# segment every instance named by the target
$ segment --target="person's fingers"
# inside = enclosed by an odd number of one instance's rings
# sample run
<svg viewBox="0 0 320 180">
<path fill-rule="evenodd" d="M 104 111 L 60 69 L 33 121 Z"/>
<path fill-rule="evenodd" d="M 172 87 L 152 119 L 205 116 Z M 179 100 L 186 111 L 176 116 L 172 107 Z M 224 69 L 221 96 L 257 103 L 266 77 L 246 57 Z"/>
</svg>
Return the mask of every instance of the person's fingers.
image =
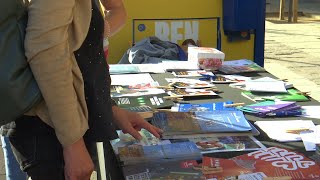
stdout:
<svg viewBox="0 0 320 180">
<path fill-rule="evenodd" d="M 138 131 L 133 127 L 131 126 L 130 128 L 129 126 L 126 130 L 127 134 L 128 133 L 136 139 L 139 140 L 143 139 L 142 138 L 142 137 Z"/>
<path fill-rule="evenodd" d="M 155 136 L 155 137 L 160 138 L 161 137 L 160 133 L 161 134 L 157 129 L 156 127 L 148 123 L 147 123 L 145 124 L 144 124 L 143 128 L 147 130 Z"/>
</svg>

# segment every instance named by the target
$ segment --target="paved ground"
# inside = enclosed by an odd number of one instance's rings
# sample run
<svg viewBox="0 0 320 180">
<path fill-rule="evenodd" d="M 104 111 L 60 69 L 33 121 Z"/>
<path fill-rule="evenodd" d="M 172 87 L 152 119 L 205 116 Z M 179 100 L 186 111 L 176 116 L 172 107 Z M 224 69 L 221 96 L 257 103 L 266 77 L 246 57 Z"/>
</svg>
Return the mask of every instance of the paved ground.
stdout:
<svg viewBox="0 0 320 180">
<path fill-rule="evenodd" d="M 279 21 L 277 17 L 267 16 L 265 36 L 265 68 L 270 72 L 280 78 L 285 78 L 294 84 L 294 86 L 302 91 L 311 92 L 311 97 L 320 101 L 320 72 L 319 74 L 320 63 L 320 1 L 316 0 L 299 0 L 299 10 L 300 14 L 305 16 L 299 16 L 298 23 L 291 24 L 286 21 Z M 278 9 L 278 0 L 269 0 L 270 5 L 267 5 L 267 14 L 273 15 Z"/>
<path fill-rule="evenodd" d="M 265 55 L 265 68 L 270 72 L 280 78 L 285 78 L 294 84 L 294 86 L 302 91 L 311 92 L 311 96 L 319 101 L 320 101 L 320 35 L 320 0 L 299 0 L 299 11 L 301 15 L 306 15 L 303 17 L 299 17 L 299 22 L 295 24 L 290 24 L 285 21 L 280 21 L 273 17 L 268 17 L 266 22 Z M 267 12 L 274 15 L 278 12 L 279 0 L 267 0 Z M 2 150 L 0 147 L 0 180 L 5 180 L 5 173 Z"/>
</svg>

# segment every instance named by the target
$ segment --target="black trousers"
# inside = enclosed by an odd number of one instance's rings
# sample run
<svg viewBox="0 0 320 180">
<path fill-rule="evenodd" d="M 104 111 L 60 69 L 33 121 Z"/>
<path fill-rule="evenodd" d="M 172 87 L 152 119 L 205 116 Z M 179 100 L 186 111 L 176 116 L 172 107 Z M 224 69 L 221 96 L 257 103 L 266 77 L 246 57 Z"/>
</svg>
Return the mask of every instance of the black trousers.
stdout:
<svg viewBox="0 0 320 180">
<path fill-rule="evenodd" d="M 20 165 L 22 170 L 26 172 L 33 180 L 64 180 L 64 168 L 63 149 L 55 134 L 54 129 L 42 122 L 38 117 L 28 116 L 24 116 L 16 121 L 16 126 L 15 133 L 9 137 L 13 152 Z M 108 140 L 102 144 L 104 144 L 105 169 L 107 175 L 107 179 L 118 180 L 124 179 L 122 175 L 121 170 L 117 162 L 117 159 Z M 98 173 L 98 179 L 100 179 L 100 169 L 97 156 L 97 147 L 95 142 L 86 142 L 87 148 L 95 165 L 95 168 Z"/>
</svg>

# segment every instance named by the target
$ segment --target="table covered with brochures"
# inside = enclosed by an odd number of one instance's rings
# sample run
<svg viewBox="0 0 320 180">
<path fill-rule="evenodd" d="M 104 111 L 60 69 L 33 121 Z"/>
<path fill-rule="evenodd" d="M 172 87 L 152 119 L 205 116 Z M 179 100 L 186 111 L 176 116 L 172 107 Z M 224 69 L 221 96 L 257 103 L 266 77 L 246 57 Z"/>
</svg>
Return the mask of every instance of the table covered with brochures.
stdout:
<svg viewBox="0 0 320 180">
<path fill-rule="evenodd" d="M 234 88 L 230 88 L 228 84 L 215 84 L 220 91 L 221 89 L 221 93 L 219 93 L 218 97 L 210 98 L 190 98 L 182 102 L 196 103 L 207 102 L 217 102 L 230 100 L 234 102 L 242 102 L 246 104 L 254 103 L 251 100 L 241 95 L 242 90 Z M 291 142 L 281 143 L 272 140 L 265 135 L 263 131 L 260 130 L 260 135 L 256 137 L 259 140 L 266 146 L 276 146 L 288 148 L 297 151 L 307 154 L 312 154 L 315 152 L 306 152 L 303 144 L 301 141 L 295 142 Z M 291 120 L 308 119 L 312 120 L 315 124 L 320 125 L 320 119 L 311 118 L 293 117 L 274 117 L 262 118 L 248 114 L 244 114 L 248 120 L 253 122 L 260 121 L 271 120 L 269 121 L 280 120 Z M 169 73 L 164 73 L 162 74 L 151 74 L 152 77 L 162 85 L 169 84 L 164 79 L 173 76 Z M 271 74 L 267 72 L 260 72 L 256 73 L 247 73 L 243 75 L 257 78 L 262 77 L 276 77 Z M 317 101 L 309 97 L 309 101 L 301 102 L 297 102 L 298 104 L 303 106 L 306 105 L 320 105 L 320 102 Z M 232 156 L 232 153 L 227 153 L 223 156 Z M 273 124 L 276 126 L 278 124 Z"/>
<path fill-rule="evenodd" d="M 310 158 L 319 163 L 319 156 L 315 151 L 306 151 L 305 146 L 302 141 L 280 142 L 270 138 L 265 132 L 255 125 L 255 122 L 264 121 L 277 121 L 310 120 L 316 125 L 320 125 L 320 119 L 294 116 L 286 117 L 279 117 L 275 116 L 265 117 L 259 117 L 248 113 L 244 113 L 245 117 L 260 133 L 254 137 L 267 148 L 272 148 L 270 150 L 258 153 L 254 151 L 219 151 L 205 154 L 206 157 L 199 161 L 195 162 L 191 158 L 184 161 L 179 161 L 179 165 L 169 161 L 167 165 L 166 162 L 147 162 L 148 160 L 138 165 L 128 164 L 130 165 L 123 164 L 124 169 L 130 166 L 129 170 L 124 170 L 125 178 L 128 179 L 208 179 L 220 179 L 216 177 L 222 177 L 223 172 L 226 173 L 223 179 L 247 179 L 260 176 L 258 171 L 260 167 L 261 172 L 268 173 L 266 169 L 270 171 L 277 171 L 265 164 L 261 165 L 257 162 L 262 162 L 263 158 L 266 154 L 270 155 L 270 152 L 279 152 L 281 155 L 283 149 L 288 150 L 284 153 L 289 156 L 285 156 L 286 160 L 284 162 L 284 157 L 279 157 L 275 158 L 273 154 L 273 160 L 277 159 L 282 161 L 276 161 L 272 163 L 278 162 L 279 167 L 283 167 L 288 169 L 295 163 L 288 163 L 291 154 L 293 158 L 304 158 L 294 153 L 301 154 L 307 158 Z M 255 102 L 242 95 L 243 90 L 230 87 L 228 83 L 216 83 L 215 86 L 219 91 L 217 96 L 187 97 L 180 99 L 178 103 L 211 103 L 232 101 L 234 103 L 251 104 Z M 288 171 L 278 172 L 273 175 L 273 177 L 282 177 L 290 179 L 298 179 L 304 176 L 306 177 L 301 179 L 320 179 L 317 173 L 310 175 L 314 168 L 318 168 L 319 164 L 311 168 L 311 164 L 306 165 L 297 165 L 303 168 L 310 169 L 310 172 L 306 171 L 301 173 L 297 171 L 294 173 L 299 173 L 304 175 L 287 174 Z M 158 82 L 160 86 L 167 86 L 168 82 L 165 78 L 175 78 L 171 72 L 165 72 L 167 73 L 155 74 L 150 74 L 153 79 Z M 269 77 L 277 79 L 278 78 L 267 72 L 252 72 L 241 74 L 242 75 L 256 78 Z M 319 102 L 311 98 L 308 101 L 296 102 L 297 105 L 302 106 L 320 106 Z M 231 173 L 232 169 L 227 173 L 226 167 L 233 166 L 232 163 L 239 168 L 235 171 L 243 172 L 241 176 Z M 249 171 L 255 175 L 247 177 L 245 172 L 250 168 L 243 166 L 252 166 L 251 162 L 255 161 L 255 171 Z M 284 125 L 282 124 L 274 122 L 273 127 L 282 126 Z M 151 172 L 155 169 L 159 170 L 161 173 Z M 257 160 L 252 157 L 259 157 L 262 159 Z M 287 162 L 286 166 L 280 163 Z M 251 157 L 246 156 L 252 152 Z M 158 174 L 162 173 L 166 174 L 162 176 Z M 225 158 L 225 161 L 218 161 Z M 146 170 L 141 172 L 141 168 Z M 259 179 L 264 179 L 265 175 Z M 212 165 L 213 161 L 217 164 Z M 311 178 L 308 176 L 314 176 L 316 177 Z M 233 162 L 229 162 L 230 158 Z M 173 171 L 169 171 L 171 167 Z M 202 171 L 199 175 L 198 171 Z M 313 158 L 318 158 L 317 161 Z M 268 161 L 268 158 L 263 159 Z M 221 176 L 218 176 L 219 172 Z M 226 174 L 230 173 L 230 176 Z M 307 176 L 304 174 L 310 174 Z"/>
</svg>

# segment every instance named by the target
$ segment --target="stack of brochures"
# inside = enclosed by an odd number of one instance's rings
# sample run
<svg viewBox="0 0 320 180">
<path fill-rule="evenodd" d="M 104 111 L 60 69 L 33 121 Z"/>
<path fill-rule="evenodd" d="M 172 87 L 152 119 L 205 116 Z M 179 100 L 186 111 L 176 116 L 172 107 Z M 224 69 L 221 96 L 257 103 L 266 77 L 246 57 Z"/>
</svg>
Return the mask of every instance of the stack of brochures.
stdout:
<svg viewBox="0 0 320 180">
<path fill-rule="evenodd" d="M 257 101 L 273 100 L 278 99 L 284 101 L 309 101 L 309 98 L 297 90 L 292 88 L 287 90 L 287 93 L 279 93 L 263 92 L 259 92 L 243 91 L 241 94 L 251 100 L 256 102 Z"/>
<path fill-rule="evenodd" d="M 237 110 L 232 111 L 228 111 L 214 110 L 216 111 L 198 112 L 159 112 L 155 113 L 152 120 L 152 124 L 160 128 L 164 131 L 162 135 L 163 139 L 175 139 L 179 138 L 192 137 L 210 135 L 221 136 L 234 134 L 232 135 L 252 135 L 253 128 L 244 116 L 242 112 Z"/>
<path fill-rule="evenodd" d="M 257 103 L 239 107 L 236 107 L 240 110 L 260 117 L 278 117 L 295 116 L 299 116 L 303 114 L 303 112 L 301 106 L 296 104 L 296 102 L 282 101 L 277 100 L 275 101 L 264 101 Z"/>
</svg>

